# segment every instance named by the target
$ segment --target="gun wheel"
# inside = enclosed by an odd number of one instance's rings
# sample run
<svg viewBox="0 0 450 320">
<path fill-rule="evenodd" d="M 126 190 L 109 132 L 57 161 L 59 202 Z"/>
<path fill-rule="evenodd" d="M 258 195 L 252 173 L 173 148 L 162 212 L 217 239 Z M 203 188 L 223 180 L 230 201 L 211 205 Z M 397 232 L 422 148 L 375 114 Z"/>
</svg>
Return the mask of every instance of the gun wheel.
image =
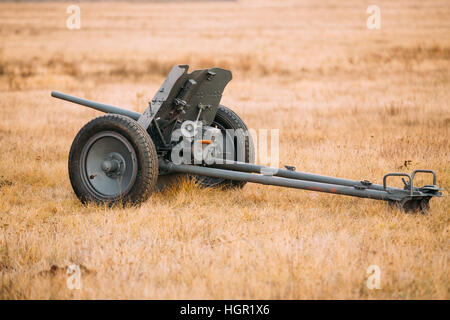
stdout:
<svg viewBox="0 0 450 320">
<path fill-rule="evenodd" d="M 109 114 L 97 118 L 86 124 L 77 135 L 73 142 L 69 156 L 69 175 L 72 186 L 79 199 L 84 203 L 91 202 L 112 204 L 123 204 L 129 202 L 133 204 L 137 204 L 146 200 L 154 189 L 158 174 L 158 164 L 156 150 L 150 137 L 140 125 L 133 119 L 121 115 Z"/>
<path fill-rule="evenodd" d="M 234 140 L 235 150 L 234 149 L 235 159 L 233 160 L 239 160 L 248 163 L 254 162 L 254 148 L 252 139 L 250 135 L 243 137 L 227 137 L 226 129 L 241 130 L 244 132 L 248 132 L 248 127 L 238 115 L 230 109 L 220 104 L 215 117 L 215 118 L 211 126 L 219 129 L 224 133 L 224 138 Z M 201 186 L 208 187 L 242 188 L 247 183 L 244 181 L 235 181 L 219 178 L 199 176 L 194 176 L 196 180 Z M 239 143 L 243 147 L 244 155 L 244 159 L 241 160 L 236 158 Z"/>
</svg>

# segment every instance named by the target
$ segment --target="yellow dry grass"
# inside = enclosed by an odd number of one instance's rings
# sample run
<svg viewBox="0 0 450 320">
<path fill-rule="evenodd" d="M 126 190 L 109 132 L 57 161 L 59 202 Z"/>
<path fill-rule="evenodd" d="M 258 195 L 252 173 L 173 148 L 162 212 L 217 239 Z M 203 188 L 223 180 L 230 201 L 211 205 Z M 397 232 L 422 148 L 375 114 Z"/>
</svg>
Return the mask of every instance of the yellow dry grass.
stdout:
<svg viewBox="0 0 450 320">
<path fill-rule="evenodd" d="M 72 140 L 82 125 L 100 113 L 50 98 L 51 89 L 99 101 L 143 111 L 173 63 L 188 64 L 193 68 L 217 66 L 231 69 L 235 78 L 226 89 L 222 102 L 237 112 L 253 128 L 280 128 L 280 164 L 296 165 L 297 170 L 379 182 L 385 172 L 430 168 L 437 172 L 439 185 L 450 190 L 450 8 L 447 1 L 375 1 L 382 11 L 382 30 L 372 31 L 366 28 L 368 2 L 354 1 L 268 1 L 144 3 L 81 3 L 81 30 L 67 30 L 66 3 L 0 3 L 0 299 L 147 298 L 352 299 L 449 299 L 449 198 L 433 199 L 428 215 L 406 215 L 389 207 L 383 202 L 249 184 L 241 191 L 205 190 L 185 181 L 167 191 L 155 195 L 141 207 L 117 209 L 80 205 L 70 187 L 67 170 L 67 157 Z M 82 276 L 82 290 L 68 290 L 65 276 L 38 275 L 53 265 L 63 267 L 72 263 L 81 264 L 93 272 Z M 366 268 L 377 264 L 381 270 L 381 290 L 368 290 Z"/>
</svg>

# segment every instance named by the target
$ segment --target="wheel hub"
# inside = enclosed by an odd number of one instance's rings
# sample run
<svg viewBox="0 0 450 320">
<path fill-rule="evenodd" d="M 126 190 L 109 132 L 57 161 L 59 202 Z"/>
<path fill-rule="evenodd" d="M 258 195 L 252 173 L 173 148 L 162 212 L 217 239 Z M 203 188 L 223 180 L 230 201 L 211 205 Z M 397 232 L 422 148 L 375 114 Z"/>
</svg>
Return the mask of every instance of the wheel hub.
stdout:
<svg viewBox="0 0 450 320">
<path fill-rule="evenodd" d="M 126 164 L 125 160 L 120 153 L 112 152 L 105 157 L 103 162 L 101 164 L 101 168 L 102 170 L 108 177 L 113 178 L 117 178 L 122 175 L 123 175 L 126 169 Z"/>
</svg>

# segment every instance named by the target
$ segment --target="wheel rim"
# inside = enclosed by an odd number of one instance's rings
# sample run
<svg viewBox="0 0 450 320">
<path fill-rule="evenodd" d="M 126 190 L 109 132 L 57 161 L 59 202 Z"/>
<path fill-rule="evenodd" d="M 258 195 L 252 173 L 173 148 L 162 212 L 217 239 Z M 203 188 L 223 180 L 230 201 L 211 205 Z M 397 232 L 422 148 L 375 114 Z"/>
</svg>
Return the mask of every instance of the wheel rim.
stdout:
<svg viewBox="0 0 450 320">
<path fill-rule="evenodd" d="M 83 182 L 88 189 L 98 197 L 110 199 L 116 198 L 127 193 L 132 187 L 136 179 L 138 167 L 136 153 L 130 142 L 122 135 L 116 132 L 110 131 L 103 131 L 91 137 L 83 148 L 81 155 L 80 168 Z"/>
</svg>

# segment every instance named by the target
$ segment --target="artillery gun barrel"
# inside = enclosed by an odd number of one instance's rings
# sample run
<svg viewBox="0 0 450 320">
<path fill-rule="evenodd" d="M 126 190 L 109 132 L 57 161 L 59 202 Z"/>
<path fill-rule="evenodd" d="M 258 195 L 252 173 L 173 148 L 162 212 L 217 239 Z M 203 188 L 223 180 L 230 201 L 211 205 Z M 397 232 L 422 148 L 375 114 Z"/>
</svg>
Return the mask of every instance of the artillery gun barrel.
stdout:
<svg viewBox="0 0 450 320">
<path fill-rule="evenodd" d="M 123 115 L 131 118 L 137 121 L 141 117 L 140 113 L 110 105 L 100 103 L 84 99 L 69 95 L 56 91 L 52 91 L 50 96 L 60 99 L 68 101 L 74 103 L 86 106 L 99 111 L 106 113 L 110 113 Z"/>
</svg>

